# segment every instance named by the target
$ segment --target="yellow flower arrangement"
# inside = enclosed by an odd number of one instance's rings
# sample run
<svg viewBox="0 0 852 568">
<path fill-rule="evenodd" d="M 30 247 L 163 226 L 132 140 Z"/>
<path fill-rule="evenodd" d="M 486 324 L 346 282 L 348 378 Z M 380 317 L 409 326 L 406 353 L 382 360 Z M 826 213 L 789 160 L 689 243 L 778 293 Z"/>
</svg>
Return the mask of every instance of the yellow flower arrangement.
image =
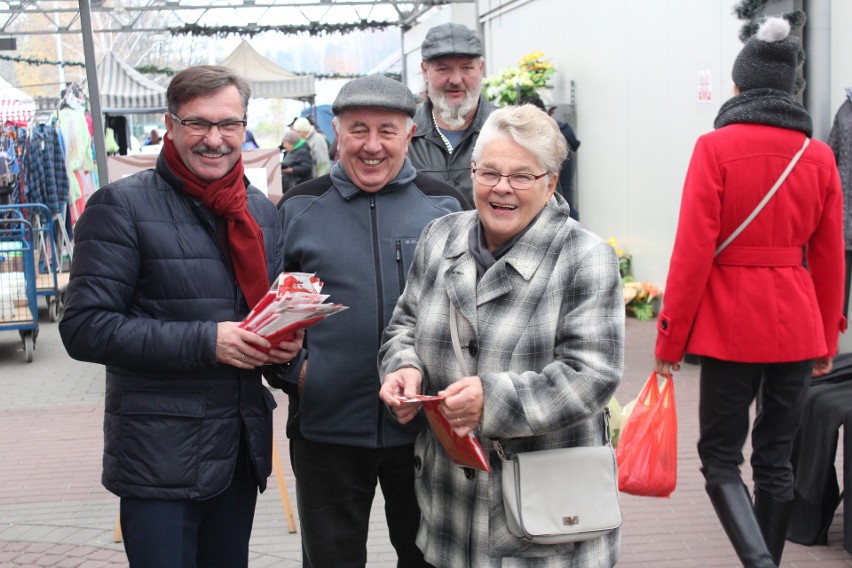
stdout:
<svg viewBox="0 0 852 568">
<path fill-rule="evenodd" d="M 619 260 L 620 273 L 622 278 L 623 296 L 627 313 L 641 320 L 648 320 L 656 316 L 654 300 L 662 296 L 662 290 L 648 282 L 638 281 L 631 275 L 632 261 L 632 256 L 624 251 L 619 245 L 618 240 L 612 237 L 606 241 L 615 251 Z"/>
<path fill-rule="evenodd" d="M 484 80 L 484 92 L 487 99 L 498 106 L 513 105 L 522 97 L 537 94 L 541 95 L 542 90 L 551 87 L 548 83 L 551 77 L 557 71 L 549 60 L 544 59 L 544 53 L 540 51 L 533 51 L 520 59 L 518 65 L 509 67 L 495 74 L 488 77 Z"/>
</svg>

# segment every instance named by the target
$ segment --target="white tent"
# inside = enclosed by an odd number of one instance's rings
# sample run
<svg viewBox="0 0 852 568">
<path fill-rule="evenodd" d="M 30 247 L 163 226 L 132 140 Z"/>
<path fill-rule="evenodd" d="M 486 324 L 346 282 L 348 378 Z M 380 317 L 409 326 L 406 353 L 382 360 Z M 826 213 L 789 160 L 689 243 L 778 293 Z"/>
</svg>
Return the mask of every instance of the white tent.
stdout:
<svg viewBox="0 0 852 568">
<path fill-rule="evenodd" d="M 253 98 L 271 98 L 310 99 L 315 96 L 315 77 L 311 75 L 297 75 L 286 70 L 257 52 L 244 38 L 240 44 L 221 64 L 232 69 L 249 82 Z"/>
<path fill-rule="evenodd" d="M 0 77 L 0 122 L 26 122 L 30 120 L 35 112 L 36 106 L 34 99 L 19 89 L 13 86 L 5 80 Z"/>
<path fill-rule="evenodd" d="M 121 114 L 165 111 L 167 107 L 166 88 L 144 76 L 124 61 L 112 53 L 108 53 L 97 66 L 100 89 L 101 111 L 106 114 Z"/>
</svg>

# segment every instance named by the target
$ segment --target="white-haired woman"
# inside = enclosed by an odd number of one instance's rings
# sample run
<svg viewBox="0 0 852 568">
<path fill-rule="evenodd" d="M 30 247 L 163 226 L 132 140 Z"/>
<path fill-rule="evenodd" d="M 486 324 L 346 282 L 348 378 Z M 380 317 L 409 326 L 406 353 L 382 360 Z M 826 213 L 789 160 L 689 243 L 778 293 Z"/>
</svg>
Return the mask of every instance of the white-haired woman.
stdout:
<svg viewBox="0 0 852 568">
<path fill-rule="evenodd" d="M 619 382 L 622 373 L 624 311 L 617 259 L 612 248 L 571 218 L 563 197 L 554 193 L 560 168 L 567 153 L 566 142 L 554 120 L 531 104 L 494 110 L 484 125 L 473 152 L 472 175 L 476 210 L 442 217 L 426 227 L 420 239 L 404 293 L 399 300 L 379 354 L 380 371 L 384 379 L 380 396 L 403 423 L 412 419 L 416 409 L 400 407 L 398 395 L 443 394 L 441 410 L 461 436 L 475 430 L 482 439 L 500 439 L 510 452 L 603 443 L 603 423 L 599 417 Z M 619 532 L 576 544 L 540 545 L 513 536 L 507 528 L 501 493 L 501 462 L 494 451 L 490 451 L 491 474 L 454 466 L 430 429 L 421 432 L 415 447 L 416 491 L 422 514 L 418 543 L 429 563 L 442 567 L 613 567 L 617 558 Z M 470 376 L 464 376 L 453 354 L 449 323 L 451 303 L 455 309 L 460 341 Z"/>
</svg>

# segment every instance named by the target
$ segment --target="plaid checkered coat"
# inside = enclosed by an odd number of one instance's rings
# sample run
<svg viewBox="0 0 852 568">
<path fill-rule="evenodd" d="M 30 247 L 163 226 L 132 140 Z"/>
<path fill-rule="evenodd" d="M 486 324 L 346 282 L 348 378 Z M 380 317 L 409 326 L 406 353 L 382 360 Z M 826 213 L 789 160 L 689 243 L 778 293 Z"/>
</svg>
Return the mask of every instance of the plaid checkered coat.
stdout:
<svg viewBox="0 0 852 568">
<path fill-rule="evenodd" d="M 603 440 L 603 423 L 598 417 L 619 383 L 623 362 L 624 307 L 617 259 L 612 248 L 572 219 L 563 199 L 557 195 L 550 201 L 529 231 L 477 283 L 475 263 L 468 246 L 468 235 L 477 218 L 475 211 L 452 214 L 432 222 L 422 233 L 407 283 L 385 335 L 378 359 L 382 376 L 404 366 L 414 366 L 424 374 L 424 394 L 434 394 L 462 376 L 453 352 L 448 323 L 450 301 L 456 306 L 460 338 L 469 372 L 481 377 L 484 390 L 484 410 L 480 433 L 485 450 L 492 448 L 488 439 L 500 438 L 508 452 L 600 444 Z M 517 538 L 508 533 L 503 509 L 500 459 L 490 450 L 491 473 L 477 472 L 470 480 L 462 469 L 452 464 L 429 428 L 418 436 L 415 452 L 416 490 L 423 517 L 417 541 L 431 565 L 443 567 L 612 567 L 617 559 L 619 532 L 587 542 L 561 545 L 535 545 Z M 474 339 L 477 345 L 475 356 L 469 346 Z"/>
</svg>

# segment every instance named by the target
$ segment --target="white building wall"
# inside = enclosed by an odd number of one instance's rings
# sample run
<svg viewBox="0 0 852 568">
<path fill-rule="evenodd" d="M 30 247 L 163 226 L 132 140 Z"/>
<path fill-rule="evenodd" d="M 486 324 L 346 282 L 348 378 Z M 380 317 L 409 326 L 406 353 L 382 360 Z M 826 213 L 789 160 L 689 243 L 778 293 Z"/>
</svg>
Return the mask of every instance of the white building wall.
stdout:
<svg viewBox="0 0 852 568">
<path fill-rule="evenodd" d="M 577 118 L 576 131 L 582 144 L 578 152 L 578 174 L 579 208 L 582 222 L 605 239 L 613 235 L 632 256 L 634 277 L 664 285 L 678 217 L 681 187 L 694 142 L 699 135 L 709 131 L 720 106 L 731 94 L 730 67 L 741 46 L 737 36 L 741 22 L 731 14 L 732 0 L 524 0 L 520 1 L 478 0 L 478 13 L 484 29 L 488 74 L 514 63 L 531 50 L 541 50 L 556 66 L 553 103 L 569 101 L 568 82 L 574 80 Z M 698 73 L 709 74 L 712 100 L 699 102 Z"/>
<path fill-rule="evenodd" d="M 696 138 L 713 129 L 713 121 L 722 103 L 732 95 L 731 66 L 742 45 L 738 38 L 741 23 L 731 11 L 737 0 L 476 0 L 475 4 L 438 6 L 405 35 L 404 44 L 408 64 L 407 83 L 416 93 L 422 88 L 419 47 L 429 27 L 451 20 L 481 31 L 486 51 L 486 74 L 492 74 L 517 61 L 532 50 L 540 50 L 557 66 L 551 103 L 563 104 L 571 102 L 570 83 L 575 85 L 576 132 L 582 143 L 578 153 L 577 191 L 582 222 L 605 239 L 613 235 L 633 257 L 633 271 L 636 278 L 664 285 L 678 217 L 682 184 Z M 852 18 L 852 3 L 848 0 L 803 0 L 806 13 L 809 2 L 830 2 L 831 16 L 831 104 L 834 113 L 843 101 L 845 87 L 852 86 L 852 38 L 847 32 Z M 711 101 L 699 101 L 699 72 L 710 77 Z M 771 8 L 789 9 L 787 0 Z"/>
</svg>

